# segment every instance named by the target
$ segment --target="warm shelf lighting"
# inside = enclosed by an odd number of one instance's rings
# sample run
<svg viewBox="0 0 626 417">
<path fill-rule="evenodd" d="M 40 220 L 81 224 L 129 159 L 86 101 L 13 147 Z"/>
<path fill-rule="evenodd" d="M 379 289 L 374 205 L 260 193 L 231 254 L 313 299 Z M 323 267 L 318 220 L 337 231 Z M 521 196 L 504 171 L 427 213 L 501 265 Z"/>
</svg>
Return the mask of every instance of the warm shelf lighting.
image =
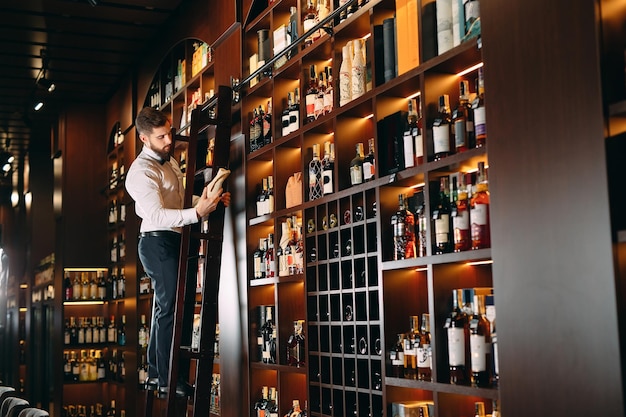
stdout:
<svg viewBox="0 0 626 417">
<path fill-rule="evenodd" d="M 67 305 L 100 305 L 104 304 L 104 301 L 102 300 L 98 301 L 66 301 L 62 304 Z"/>
<path fill-rule="evenodd" d="M 28 288 L 28 284 L 20 284 L 19 288 L 22 289 L 26 289 Z"/>
<path fill-rule="evenodd" d="M 482 261 L 474 261 L 466 263 L 466 265 L 471 266 L 485 265 L 489 264 L 493 264 L 493 260 L 484 260 Z"/>
<path fill-rule="evenodd" d="M 425 186 L 425 182 L 421 182 L 421 183 L 416 184 L 412 186 L 410 187 L 414 189 L 423 188 Z"/>
<path fill-rule="evenodd" d="M 456 74 L 457 77 L 460 77 L 467 74 L 480 68 L 484 65 L 482 61 L 481 63 L 477 64 L 462 71 Z"/>
<path fill-rule="evenodd" d="M 416 92 L 411 95 L 407 97 L 407 100 L 409 100 L 417 97 L 421 95 L 421 91 L 418 91 Z"/>
<path fill-rule="evenodd" d="M 370 119 L 374 117 L 373 112 L 372 114 L 368 114 L 370 115 L 364 117 L 364 119 Z"/>
<path fill-rule="evenodd" d="M 21 307 L 20 309 L 19 307 L 19 312 L 26 312 L 29 310 L 25 307 Z"/>
<path fill-rule="evenodd" d="M 96 272 L 101 271 L 105 272 L 108 271 L 108 268 L 100 267 L 87 267 L 83 268 L 79 267 L 69 267 L 64 269 L 65 272 Z"/>
<path fill-rule="evenodd" d="M 428 268 L 426 267 L 419 267 L 421 268 L 417 268 L 416 267 L 415 272 L 423 272 L 428 270 Z"/>
</svg>

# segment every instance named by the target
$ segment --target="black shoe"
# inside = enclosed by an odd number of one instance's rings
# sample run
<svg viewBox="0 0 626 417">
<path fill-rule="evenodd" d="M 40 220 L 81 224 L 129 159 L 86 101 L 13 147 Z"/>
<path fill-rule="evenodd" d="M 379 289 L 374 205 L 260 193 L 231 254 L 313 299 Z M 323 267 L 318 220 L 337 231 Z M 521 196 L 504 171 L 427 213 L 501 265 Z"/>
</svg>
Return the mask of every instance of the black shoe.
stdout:
<svg viewBox="0 0 626 417">
<path fill-rule="evenodd" d="M 193 391 L 194 391 L 193 387 L 189 384 L 184 382 L 178 382 L 176 388 L 176 396 L 181 398 L 193 396 Z M 158 389 L 158 397 L 166 397 L 169 391 L 169 387 L 165 386 L 159 386 Z"/>
<path fill-rule="evenodd" d="M 147 377 L 144 383 L 144 388 L 147 390 L 156 390 L 158 386 L 158 377 Z"/>
</svg>

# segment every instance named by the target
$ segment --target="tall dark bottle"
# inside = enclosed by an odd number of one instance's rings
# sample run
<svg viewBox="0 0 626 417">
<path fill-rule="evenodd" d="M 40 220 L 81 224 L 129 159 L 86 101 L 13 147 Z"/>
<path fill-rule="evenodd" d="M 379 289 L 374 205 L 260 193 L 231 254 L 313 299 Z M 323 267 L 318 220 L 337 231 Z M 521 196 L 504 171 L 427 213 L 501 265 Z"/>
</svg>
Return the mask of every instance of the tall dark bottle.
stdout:
<svg viewBox="0 0 626 417">
<path fill-rule="evenodd" d="M 469 102 L 469 82 L 463 79 L 459 84 L 459 102 L 457 107 L 452 114 L 452 126 L 454 134 L 455 152 L 463 152 L 474 146 L 474 132 L 473 113 L 471 110 Z"/>
<path fill-rule="evenodd" d="M 469 319 L 470 341 L 471 385 L 478 387 L 487 387 L 491 385 L 491 330 L 489 321 L 485 317 L 485 295 L 474 295 L 473 314 Z"/>
<path fill-rule="evenodd" d="M 458 173 L 453 178 L 453 193 L 452 216 L 453 237 L 454 245 L 454 252 L 458 252 L 465 251 L 470 249 L 470 238 L 469 205 L 467 189 L 464 180 L 464 174 Z"/>
<path fill-rule="evenodd" d="M 490 247 L 490 218 L 489 214 L 490 200 L 487 175 L 483 161 L 478 163 L 478 174 L 476 186 L 476 191 L 470 201 L 470 220 L 472 249 L 481 249 Z"/>
<path fill-rule="evenodd" d="M 484 86 L 483 69 L 482 67 L 478 69 L 477 87 L 476 90 L 477 96 L 473 101 L 471 106 L 473 111 L 475 133 L 476 147 L 481 147 L 486 145 L 487 136 L 486 127 L 486 122 L 484 98 Z"/>
<path fill-rule="evenodd" d="M 398 260 L 416 257 L 415 234 L 415 222 L 414 215 L 407 209 L 404 195 L 400 194 L 399 197 L 399 205 L 398 209 L 391 219 L 391 223 L 393 234 L 394 247 L 393 248 L 393 260 Z"/>
<path fill-rule="evenodd" d="M 455 289 L 452 292 L 452 309 L 445 322 L 445 326 L 447 336 L 448 360 L 450 379 L 450 384 L 467 385 L 469 381 L 468 374 L 468 370 L 466 366 L 469 337 L 469 327 L 468 316 L 460 307 L 462 304 L 462 291 Z"/>
<path fill-rule="evenodd" d="M 439 160 L 452 154 L 454 150 L 453 146 L 451 131 L 451 121 L 449 101 L 449 96 L 445 94 L 440 96 L 438 106 L 438 113 L 433 122 L 432 130 L 433 132 L 433 144 L 434 160 Z"/>
<path fill-rule="evenodd" d="M 452 252 L 453 247 L 451 233 L 451 209 L 450 200 L 448 195 L 449 183 L 449 178 L 445 176 L 440 178 L 440 188 L 438 200 L 432 212 L 432 217 L 434 225 L 434 229 L 435 239 L 433 251 L 436 254 L 440 254 Z"/>
</svg>

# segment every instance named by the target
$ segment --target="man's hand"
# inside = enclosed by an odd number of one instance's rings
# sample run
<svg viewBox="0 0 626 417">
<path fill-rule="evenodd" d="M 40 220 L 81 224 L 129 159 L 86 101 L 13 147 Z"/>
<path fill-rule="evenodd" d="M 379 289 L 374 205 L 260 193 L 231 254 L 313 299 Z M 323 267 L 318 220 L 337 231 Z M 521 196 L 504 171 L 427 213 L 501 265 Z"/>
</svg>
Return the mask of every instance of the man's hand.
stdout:
<svg viewBox="0 0 626 417">
<path fill-rule="evenodd" d="M 206 186 L 205 187 L 195 207 L 198 218 L 205 217 L 216 209 L 220 201 L 226 206 L 229 206 L 231 197 L 230 192 L 223 192 L 222 187 L 218 190 L 209 193 Z"/>
</svg>

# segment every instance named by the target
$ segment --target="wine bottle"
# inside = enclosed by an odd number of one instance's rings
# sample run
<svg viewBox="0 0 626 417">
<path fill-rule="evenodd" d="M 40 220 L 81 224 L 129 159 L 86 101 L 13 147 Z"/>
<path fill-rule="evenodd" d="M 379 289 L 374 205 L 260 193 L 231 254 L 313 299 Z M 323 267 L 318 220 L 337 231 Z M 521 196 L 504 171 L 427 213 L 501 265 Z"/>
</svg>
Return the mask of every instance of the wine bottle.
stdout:
<svg viewBox="0 0 626 417">
<path fill-rule="evenodd" d="M 405 335 L 402 333 L 397 334 L 397 339 L 394 345 L 390 350 L 391 376 L 398 378 L 402 378 L 404 375 L 404 339 Z"/>
<path fill-rule="evenodd" d="M 485 295 L 485 316 L 489 322 L 491 331 L 491 365 L 491 385 L 495 387 L 499 386 L 499 373 L 498 350 L 497 340 L 496 321 L 496 312 L 494 300 L 494 294 Z"/>
<path fill-rule="evenodd" d="M 259 140 L 260 132 L 258 128 L 259 127 L 258 122 L 258 112 L 257 108 L 253 108 L 253 115 L 250 121 L 249 134 L 249 138 L 250 152 L 253 152 L 259 149 Z"/>
<path fill-rule="evenodd" d="M 350 179 L 351 185 L 357 185 L 363 182 L 363 143 L 357 143 L 356 148 L 356 155 L 352 160 L 350 164 Z"/>
<path fill-rule="evenodd" d="M 327 141 L 324 145 L 324 158 L 322 164 L 323 165 L 322 172 L 323 194 L 326 195 L 333 193 L 334 189 L 334 143 Z"/>
<path fill-rule="evenodd" d="M 366 65 L 362 50 L 362 39 L 355 39 L 352 41 L 353 49 L 353 55 L 351 67 L 351 99 L 353 100 L 361 96 L 365 93 L 366 83 Z"/>
<path fill-rule="evenodd" d="M 450 218 L 451 212 L 450 201 L 448 196 L 449 178 L 445 176 L 440 178 L 440 189 L 438 199 L 433 211 L 432 216 L 434 224 L 435 242 L 433 250 L 435 254 L 451 253 L 453 248 L 451 234 L 451 225 Z"/>
<path fill-rule="evenodd" d="M 411 379 L 417 379 L 417 350 L 419 343 L 421 337 L 419 333 L 419 320 L 418 316 L 409 316 L 410 328 L 409 332 L 405 335 L 404 342 L 404 378 Z"/>
<path fill-rule="evenodd" d="M 296 87 L 293 94 L 293 98 L 292 103 L 289 108 L 289 133 L 297 131 L 300 127 L 300 88 Z"/>
<path fill-rule="evenodd" d="M 468 201 L 467 188 L 465 184 L 463 173 L 458 173 L 453 176 L 453 199 L 451 216 L 452 216 L 453 237 L 454 245 L 454 252 L 458 252 L 465 251 L 470 249 L 470 242 L 469 204 Z"/>
<path fill-rule="evenodd" d="M 266 417 L 266 413 L 265 412 L 269 401 L 268 394 L 268 386 L 263 386 L 262 389 L 261 398 L 255 403 L 254 408 L 256 413 L 256 417 Z"/>
<path fill-rule="evenodd" d="M 324 94 L 324 113 L 329 114 L 333 110 L 334 106 L 334 93 L 332 73 L 332 67 L 326 65 L 325 72 L 326 86 Z"/>
<path fill-rule="evenodd" d="M 416 257 L 415 238 L 415 222 L 414 215 L 407 209 L 404 195 L 400 194 L 398 198 L 399 200 L 399 204 L 398 209 L 391 219 L 391 223 L 393 234 L 394 245 L 393 252 L 393 260 L 398 260 Z"/>
<path fill-rule="evenodd" d="M 271 99 L 267 101 L 266 110 L 263 116 L 262 123 L 262 132 L 264 145 L 268 145 L 268 144 L 272 143 L 273 139 L 272 130 L 272 110 Z"/>
<path fill-rule="evenodd" d="M 315 120 L 321 116 L 325 115 L 325 109 L 324 104 L 326 85 L 325 72 L 323 71 L 319 73 L 318 80 L 318 84 L 317 88 L 318 92 L 316 98 L 314 108 L 314 112 Z"/>
<path fill-rule="evenodd" d="M 415 136 L 417 132 L 417 122 L 418 118 L 417 111 L 417 104 L 415 99 L 408 99 L 408 106 L 406 129 L 404 133 L 403 142 L 404 164 L 404 168 L 409 168 L 415 166 L 416 159 L 415 148 Z"/>
<path fill-rule="evenodd" d="M 474 135 L 473 114 L 470 110 L 469 99 L 469 85 L 467 80 L 462 80 L 459 84 L 459 102 L 457 107 L 452 114 L 452 129 L 454 133 L 455 152 L 463 152 L 468 150 L 474 143 Z"/>
<path fill-rule="evenodd" d="M 477 387 L 488 387 L 491 383 L 490 367 L 491 363 L 491 331 L 489 322 L 485 316 L 485 312 L 484 295 L 474 294 L 473 314 L 469 319 L 469 324 L 470 334 L 469 338 L 470 344 L 470 358 L 471 380 L 471 385 Z"/>
<path fill-rule="evenodd" d="M 273 180 L 273 176 L 271 175 L 267 177 L 267 187 L 265 195 L 266 206 L 266 210 L 267 214 L 274 212 L 274 201 Z"/>
<path fill-rule="evenodd" d="M 306 7 L 304 10 L 303 25 L 303 30 L 305 34 L 309 32 L 318 22 L 318 13 L 317 8 L 315 5 L 315 0 L 307 0 Z M 312 45 L 314 41 L 319 38 L 319 30 L 311 33 L 305 38 L 304 45 L 306 47 Z"/>
<path fill-rule="evenodd" d="M 263 351 L 262 358 L 264 363 L 276 363 L 275 352 L 275 326 L 272 315 L 273 315 L 273 306 L 266 306 L 266 320 L 262 330 L 263 334 Z"/>
<path fill-rule="evenodd" d="M 462 301 L 460 301 L 462 294 L 461 290 L 454 289 L 452 292 L 452 309 L 445 322 L 445 326 L 447 336 L 448 360 L 450 379 L 450 384 L 465 385 L 468 383 L 468 378 L 466 364 L 466 351 L 468 348 L 469 331 L 467 314 L 461 310 Z"/>
<path fill-rule="evenodd" d="M 297 320 L 293 322 L 294 327 L 294 331 L 287 341 L 287 365 L 298 367 L 304 366 L 305 360 L 305 339 L 303 333 L 303 328 L 304 320 Z"/>
<path fill-rule="evenodd" d="M 477 87 L 476 92 L 477 94 L 471 105 L 473 111 L 475 134 L 476 147 L 480 147 L 485 146 L 487 137 L 486 128 L 486 121 L 484 101 L 484 84 L 483 69 L 482 67 L 478 69 Z"/>
<path fill-rule="evenodd" d="M 279 417 L 278 393 L 278 392 L 275 387 L 271 387 L 270 390 L 269 398 L 269 402 L 267 408 L 267 415 L 270 417 Z"/>
<path fill-rule="evenodd" d="M 416 256 L 422 257 L 427 255 L 427 245 L 428 223 L 426 215 L 426 209 L 423 190 L 419 190 L 415 195 L 415 214 L 416 252 Z"/>
<path fill-rule="evenodd" d="M 138 344 L 141 349 L 147 348 L 149 337 L 149 329 L 146 323 L 146 318 L 145 314 L 141 314 L 141 324 L 138 333 Z"/>
<path fill-rule="evenodd" d="M 470 201 L 470 220 L 472 249 L 481 249 L 490 247 L 490 229 L 489 210 L 490 200 L 488 188 L 488 182 L 484 162 L 478 162 L 478 172 L 476 190 Z"/>
<path fill-rule="evenodd" d="M 282 126 L 281 134 L 283 137 L 288 135 L 291 131 L 290 120 L 290 111 L 292 104 L 292 94 L 290 91 L 287 96 L 287 101 L 286 105 L 281 114 L 281 128 Z"/>
<path fill-rule="evenodd" d="M 439 110 L 437 116 L 433 122 L 433 142 L 434 160 L 439 160 L 452 154 L 451 137 L 449 101 L 449 96 L 445 94 L 439 97 Z"/>
<path fill-rule="evenodd" d="M 313 155 L 311 160 L 309 163 L 309 200 L 311 201 L 322 197 L 324 188 L 322 181 L 322 164 L 319 158 L 319 144 L 314 144 L 312 147 Z"/>
<path fill-rule="evenodd" d="M 269 233 L 267 240 L 267 249 L 264 256 L 266 275 L 269 278 L 273 278 L 277 276 L 276 270 L 276 266 L 274 248 L 274 237 L 273 233 Z"/>
<path fill-rule="evenodd" d="M 120 346 L 125 346 L 126 344 L 126 326 L 125 328 L 126 320 L 126 316 L 122 314 L 121 318 L 120 329 L 119 327 L 117 341 Z"/>
<path fill-rule="evenodd" d="M 420 331 L 420 337 L 419 344 L 417 348 L 417 379 L 424 381 L 432 381 L 432 353 L 431 346 L 430 323 L 430 314 L 426 313 L 423 313 Z"/>
<path fill-rule="evenodd" d="M 363 167 L 363 178 L 365 182 L 372 181 L 375 177 L 376 166 L 375 161 L 374 138 L 370 138 L 368 142 L 369 150 L 368 155 L 364 156 Z"/>
</svg>

